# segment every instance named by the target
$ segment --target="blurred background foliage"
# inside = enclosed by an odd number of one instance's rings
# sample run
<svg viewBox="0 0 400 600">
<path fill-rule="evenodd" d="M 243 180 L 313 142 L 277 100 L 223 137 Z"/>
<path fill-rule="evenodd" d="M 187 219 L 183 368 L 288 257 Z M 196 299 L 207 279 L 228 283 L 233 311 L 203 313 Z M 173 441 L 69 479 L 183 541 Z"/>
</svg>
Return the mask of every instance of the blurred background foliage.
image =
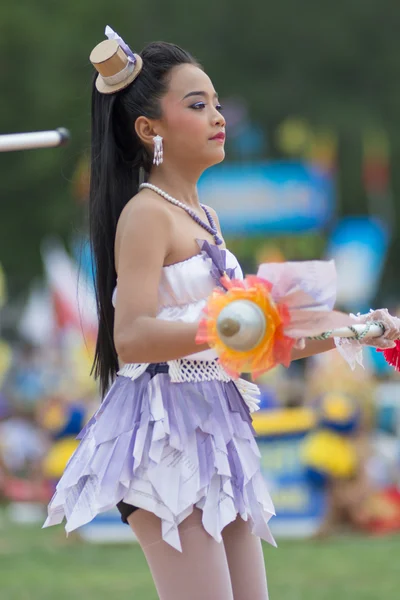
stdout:
<svg viewBox="0 0 400 600">
<path fill-rule="evenodd" d="M 282 156 L 278 133 L 282 123 L 290 116 L 306 121 L 310 130 L 330 130 L 337 141 L 337 185 L 339 193 L 338 210 L 341 215 L 365 213 L 368 209 L 362 178 L 363 136 L 368 129 L 382 130 L 390 153 L 391 185 L 395 199 L 400 191 L 400 180 L 396 165 L 400 157 L 400 36 L 400 5 L 394 0 L 339 0 L 334 3 L 322 3 L 315 0 L 271 2 L 224 0 L 212 3 L 189 3 L 178 0 L 129 3 L 117 0 L 111 4 L 103 0 L 63 3 L 21 0 L 2 5 L 0 24 L 0 66 L 2 81 L 0 99 L 0 132 L 6 133 L 67 127 L 72 133 L 72 141 L 65 149 L 2 154 L 0 158 L 1 180 L 0 259 L 5 269 L 11 297 L 25 289 L 28 282 L 42 271 L 39 242 L 50 232 L 66 238 L 83 227 L 82 212 L 85 206 L 74 180 L 89 146 L 91 78 L 90 51 L 104 36 L 104 28 L 107 23 L 120 34 L 136 52 L 148 42 L 159 39 L 177 43 L 192 52 L 204 66 L 221 97 L 235 98 L 245 102 L 252 121 L 264 132 L 267 142 L 260 146 L 256 159 L 274 159 Z M 400 242 L 393 239 L 383 282 L 393 292 L 397 292 L 396 259 L 400 251 Z M 240 154 L 227 144 L 227 161 L 241 160 Z M 379 203 L 368 210 L 380 212 Z"/>
</svg>

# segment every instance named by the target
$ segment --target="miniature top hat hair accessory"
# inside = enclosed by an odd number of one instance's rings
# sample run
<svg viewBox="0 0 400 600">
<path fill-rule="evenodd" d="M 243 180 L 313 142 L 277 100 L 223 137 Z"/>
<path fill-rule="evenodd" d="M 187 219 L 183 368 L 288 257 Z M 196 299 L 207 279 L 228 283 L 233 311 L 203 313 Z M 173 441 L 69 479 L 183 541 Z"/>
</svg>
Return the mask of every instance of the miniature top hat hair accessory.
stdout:
<svg viewBox="0 0 400 600">
<path fill-rule="evenodd" d="M 96 80 L 96 87 L 99 92 L 105 94 L 109 94 L 114 93 L 128 86 L 139 74 L 143 65 L 140 55 L 133 53 L 129 47 L 116 32 L 115 33 L 108 25 L 105 30 L 105 34 L 109 39 L 98 44 L 92 51 L 90 55 L 90 61 L 97 70 L 99 74 Z"/>
</svg>

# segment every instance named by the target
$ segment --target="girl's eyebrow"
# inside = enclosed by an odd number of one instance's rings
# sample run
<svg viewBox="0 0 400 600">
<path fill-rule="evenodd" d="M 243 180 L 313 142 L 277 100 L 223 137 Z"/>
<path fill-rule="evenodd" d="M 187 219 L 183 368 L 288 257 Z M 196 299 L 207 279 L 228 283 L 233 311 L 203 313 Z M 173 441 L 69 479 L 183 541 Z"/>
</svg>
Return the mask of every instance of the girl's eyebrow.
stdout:
<svg viewBox="0 0 400 600">
<path fill-rule="evenodd" d="M 198 95 L 206 97 L 208 97 L 208 95 L 206 92 L 202 91 L 193 91 L 184 96 L 183 100 L 191 96 L 195 96 Z M 214 96 L 214 98 L 218 98 L 218 95 L 215 91 Z"/>
</svg>

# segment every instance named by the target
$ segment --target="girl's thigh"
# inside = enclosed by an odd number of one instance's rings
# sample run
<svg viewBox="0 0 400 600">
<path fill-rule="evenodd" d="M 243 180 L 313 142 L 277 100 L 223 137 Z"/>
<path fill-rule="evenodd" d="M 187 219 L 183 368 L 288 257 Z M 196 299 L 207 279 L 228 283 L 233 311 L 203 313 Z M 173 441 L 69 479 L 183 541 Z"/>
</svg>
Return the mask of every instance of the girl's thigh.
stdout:
<svg viewBox="0 0 400 600">
<path fill-rule="evenodd" d="M 249 521 L 244 521 L 239 515 L 235 520 L 223 529 L 222 534 L 229 567 L 234 598 L 234 600 L 268 600 L 268 592 L 265 565 L 262 547 L 260 538 L 252 534 Z"/>
<path fill-rule="evenodd" d="M 144 553 L 152 575 L 160 600 L 234 600 L 228 564 L 223 543 L 218 543 L 205 530 L 201 521 L 202 513 L 200 509 L 195 508 L 192 514 L 183 521 L 178 528 L 182 546 L 182 553 L 174 549 L 162 539 L 161 530 L 161 520 L 152 513 L 141 509 L 137 510 L 129 516 L 128 521 L 137 538 Z"/>
</svg>

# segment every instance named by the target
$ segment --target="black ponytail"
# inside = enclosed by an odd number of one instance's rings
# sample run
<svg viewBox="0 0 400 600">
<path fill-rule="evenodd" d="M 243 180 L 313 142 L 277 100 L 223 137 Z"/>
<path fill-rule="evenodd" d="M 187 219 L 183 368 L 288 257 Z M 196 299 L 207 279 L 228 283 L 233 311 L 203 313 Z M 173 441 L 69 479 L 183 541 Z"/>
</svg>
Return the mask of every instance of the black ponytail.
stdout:
<svg viewBox="0 0 400 600">
<path fill-rule="evenodd" d="M 99 379 L 101 394 L 103 398 L 118 369 L 118 359 L 113 339 L 114 311 L 112 304 L 112 295 L 116 282 L 114 247 L 117 223 L 124 206 L 138 191 L 140 176 L 145 182 L 149 176 L 152 160 L 136 134 L 134 127 L 136 119 L 141 115 L 155 120 L 161 117 L 160 100 L 168 88 L 168 75 L 172 67 L 187 63 L 199 66 L 192 56 L 177 46 L 162 41 L 148 44 L 141 53 L 143 68 L 137 78 L 125 89 L 113 94 L 100 94 L 93 83 L 98 75 L 96 71 L 93 82 L 91 125 L 91 159 L 89 221 L 90 242 L 95 264 L 95 286 L 99 326 L 92 372 Z"/>
</svg>

